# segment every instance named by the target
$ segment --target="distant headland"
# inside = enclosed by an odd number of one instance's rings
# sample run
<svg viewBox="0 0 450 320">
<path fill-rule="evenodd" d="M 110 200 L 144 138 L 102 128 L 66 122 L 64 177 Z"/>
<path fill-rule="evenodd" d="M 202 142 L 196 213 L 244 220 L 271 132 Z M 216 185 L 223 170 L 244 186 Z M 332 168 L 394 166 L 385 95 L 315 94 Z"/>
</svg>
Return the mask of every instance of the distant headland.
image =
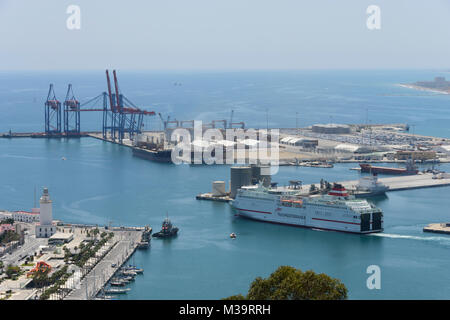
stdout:
<svg viewBox="0 0 450 320">
<path fill-rule="evenodd" d="M 445 94 L 450 94 L 450 81 L 448 81 L 443 77 L 435 77 L 434 81 L 419 81 L 414 83 L 408 84 L 400 84 L 400 86 L 412 89 L 428 91 Z"/>
</svg>

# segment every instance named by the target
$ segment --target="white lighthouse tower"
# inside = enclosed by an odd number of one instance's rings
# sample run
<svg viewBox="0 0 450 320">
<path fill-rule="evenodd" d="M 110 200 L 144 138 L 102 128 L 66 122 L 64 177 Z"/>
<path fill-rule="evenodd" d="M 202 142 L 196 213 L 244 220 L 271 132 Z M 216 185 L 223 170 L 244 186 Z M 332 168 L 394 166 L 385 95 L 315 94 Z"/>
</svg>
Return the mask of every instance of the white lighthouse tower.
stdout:
<svg viewBox="0 0 450 320">
<path fill-rule="evenodd" d="M 52 236 L 56 231 L 56 226 L 53 225 L 52 212 L 52 202 L 48 192 L 48 188 L 44 188 L 43 193 L 40 199 L 40 214 L 39 212 L 40 221 L 36 228 L 36 237 L 41 238 L 48 238 Z"/>
</svg>

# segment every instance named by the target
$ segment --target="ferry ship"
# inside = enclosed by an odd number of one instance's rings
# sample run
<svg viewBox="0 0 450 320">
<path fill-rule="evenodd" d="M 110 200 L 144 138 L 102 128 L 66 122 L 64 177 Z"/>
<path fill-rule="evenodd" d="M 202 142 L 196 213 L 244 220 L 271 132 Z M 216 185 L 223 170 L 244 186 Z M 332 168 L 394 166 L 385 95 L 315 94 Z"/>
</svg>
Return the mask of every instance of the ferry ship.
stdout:
<svg viewBox="0 0 450 320">
<path fill-rule="evenodd" d="M 232 204 L 238 216 L 266 222 L 333 231 L 363 234 L 381 232 L 383 231 L 383 212 L 365 199 L 357 199 L 349 194 L 342 185 L 335 184 L 332 189 L 327 195 L 309 196 L 300 196 L 298 190 L 280 191 L 276 189 L 268 189 L 260 185 L 243 187 L 238 190 L 236 197 Z"/>
</svg>

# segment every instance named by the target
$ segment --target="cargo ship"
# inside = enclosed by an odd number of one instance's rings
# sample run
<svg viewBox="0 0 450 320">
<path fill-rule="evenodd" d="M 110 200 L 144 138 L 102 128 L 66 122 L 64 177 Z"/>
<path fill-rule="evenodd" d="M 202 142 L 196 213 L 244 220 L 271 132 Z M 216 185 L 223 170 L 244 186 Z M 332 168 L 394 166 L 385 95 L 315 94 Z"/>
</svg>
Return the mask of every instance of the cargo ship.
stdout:
<svg viewBox="0 0 450 320">
<path fill-rule="evenodd" d="M 266 188 L 261 185 L 243 187 L 237 191 L 236 197 L 232 204 L 237 216 L 260 221 L 316 229 L 361 234 L 383 232 L 383 211 L 364 199 L 357 199 L 353 196 L 349 195 L 347 191 L 342 185 L 335 184 L 327 195 L 309 196 L 300 196 L 298 191 L 279 191 L 275 189 Z"/>
<path fill-rule="evenodd" d="M 361 172 L 366 172 L 374 174 L 385 174 L 406 175 L 413 175 L 418 174 L 419 171 L 417 169 L 414 164 L 411 160 L 408 160 L 406 164 L 406 168 L 395 168 L 391 167 L 373 166 L 370 164 L 359 164 L 361 169 Z"/>
<path fill-rule="evenodd" d="M 172 161 L 171 155 L 172 151 L 172 149 L 148 149 L 136 147 L 133 147 L 132 151 L 133 155 L 134 156 L 149 160 L 154 161 L 165 163 L 171 163 Z"/>
</svg>

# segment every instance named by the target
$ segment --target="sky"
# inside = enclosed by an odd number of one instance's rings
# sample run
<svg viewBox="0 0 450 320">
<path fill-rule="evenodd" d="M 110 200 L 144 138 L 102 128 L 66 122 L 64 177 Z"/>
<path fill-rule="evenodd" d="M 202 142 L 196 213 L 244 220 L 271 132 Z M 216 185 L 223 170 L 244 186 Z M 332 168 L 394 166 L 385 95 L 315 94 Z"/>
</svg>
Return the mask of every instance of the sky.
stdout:
<svg viewBox="0 0 450 320">
<path fill-rule="evenodd" d="M 450 43 L 450 0 L 444 0 L 202 0 L 39 0 L 0 0 L 0 70 L 102 70 L 106 68 L 137 70 L 230 70 L 287 69 L 400 69 L 406 68 L 421 69 L 449 69 Z M 69 5 L 79 5 L 81 12 L 81 29 L 69 30 L 65 24 L 69 16 L 66 12 Z M 369 16 L 366 12 L 368 5 L 376 5 L 380 8 L 381 30 L 369 30 L 365 24 Z"/>
</svg>

